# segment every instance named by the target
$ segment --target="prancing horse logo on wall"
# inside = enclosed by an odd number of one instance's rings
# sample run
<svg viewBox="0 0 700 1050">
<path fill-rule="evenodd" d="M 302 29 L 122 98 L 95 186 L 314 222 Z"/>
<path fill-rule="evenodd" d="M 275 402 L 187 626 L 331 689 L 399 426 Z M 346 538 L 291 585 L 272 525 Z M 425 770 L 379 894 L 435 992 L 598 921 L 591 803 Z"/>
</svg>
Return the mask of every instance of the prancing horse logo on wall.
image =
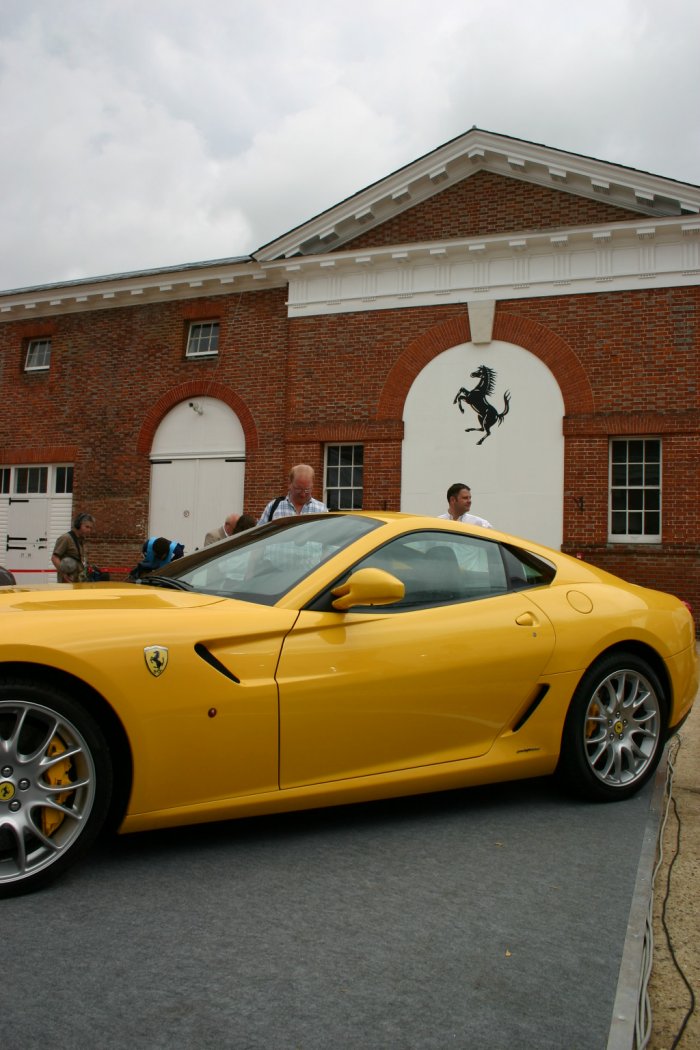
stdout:
<svg viewBox="0 0 700 1050">
<path fill-rule="evenodd" d="M 144 655 L 147 668 L 153 676 L 158 677 L 165 671 L 168 663 L 168 649 L 162 646 L 154 645 L 144 648 Z"/>
<path fill-rule="evenodd" d="M 484 432 L 483 436 L 477 441 L 477 445 L 481 445 L 490 434 L 492 429 L 496 423 L 500 426 L 504 418 L 508 413 L 510 401 L 510 393 L 507 389 L 504 395 L 504 408 L 501 413 L 488 401 L 487 397 L 493 393 L 496 376 L 496 371 L 482 364 L 475 371 L 471 373 L 471 377 L 480 379 L 478 383 L 471 391 L 462 386 L 455 397 L 453 403 L 458 405 L 460 412 L 464 413 L 464 404 L 468 405 L 476 412 L 480 427 L 465 428 L 465 432 Z"/>
</svg>

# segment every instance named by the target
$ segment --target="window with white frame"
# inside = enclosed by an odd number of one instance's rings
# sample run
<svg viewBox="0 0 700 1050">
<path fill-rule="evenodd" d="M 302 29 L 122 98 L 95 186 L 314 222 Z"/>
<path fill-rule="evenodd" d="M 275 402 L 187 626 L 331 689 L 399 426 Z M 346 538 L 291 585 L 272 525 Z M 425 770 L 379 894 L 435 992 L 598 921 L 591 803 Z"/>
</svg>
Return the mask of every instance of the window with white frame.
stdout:
<svg viewBox="0 0 700 1050">
<path fill-rule="evenodd" d="M 57 466 L 54 470 L 54 492 L 57 494 L 70 494 L 73 490 L 73 474 L 74 470 L 73 466 Z"/>
<path fill-rule="evenodd" d="M 19 467 L 15 468 L 14 479 L 14 494 L 19 495 L 42 494 L 48 492 L 48 478 L 49 468 L 45 466 L 33 466 L 31 467 Z"/>
<path fill-rule="evenodd" d="M 328 444 L 325 451 L 325 474 L 324 497 L 329 510 L 362 510 L 363 500 L 363 446 L 359 444 Z"/>
<path fill-rule="evenodd" d="M 74 467 L 70 465 L 42 465 L 38 466 L 17 466 L 0 468 L 0 495 L 29 496 L 38 496 L 52 494 L 63 496 L 71 495 L 73 490 Z"/>
<path fill-rule="evenodd" d="M 50 366 L 51 348 L 51 338 L 43 338 L 41 339 L 33 339 L 28 341 L 25 363 L 25 371 L 44 371 L 48 370 Z"/>
<path fill-rule="evenodd" d="M 218 352 L 219 332 L 219 321 L 208 321 L 206 322 L 190 322 L 186 354 L 187 358 L 196 358 L 216 356 Z"/>
<path fill-rule="evenodd" d="M 609 542 L 658 543 L 661 539 L 661 440 L 654 438 L 638 438 L 628 439 L 616 438 L 610 440 L 610 459 Z"/>
</svg>

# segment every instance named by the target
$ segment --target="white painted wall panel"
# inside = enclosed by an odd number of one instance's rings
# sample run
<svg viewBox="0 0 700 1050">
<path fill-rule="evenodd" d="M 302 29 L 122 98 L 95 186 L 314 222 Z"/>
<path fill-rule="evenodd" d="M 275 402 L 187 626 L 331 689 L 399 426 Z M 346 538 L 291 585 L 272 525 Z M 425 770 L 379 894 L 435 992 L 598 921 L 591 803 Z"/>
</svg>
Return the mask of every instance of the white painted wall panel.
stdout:
<svg viewBox="0 0 700 1050">
<path fill-rule="evenodd" d="M 564 440 L 562 435 L 563 399 L 553 375 L 541 361 L 524 349 L 507 343 L 495 342 L 482 347 L 466 343 L 443 352 L 425 367 L 413 384 L 406 400 L 404 415 L 405 432 L 402 459 L 402 511 L 437 515 L 447 510 L 445 494 L 450 484 L 461 481 L 469 485 L 473 493 L 473 512 L 490 520 L 493 526 L 558 548 L 562 541 Z M 511 390 L 510 411 L 480 446 L 476 443 L 484 434 L 465 432 L 466 428 L 479 426 L 476 414 L 466 406 L 463 415 L 453 401 L 461 386 L 471 390 L 479 381 L 469 375 L 483 363 L 497 372 L 495 389 L 489 400 L 499 413 L 503 411 L 505 390 Z"/>
</svg>

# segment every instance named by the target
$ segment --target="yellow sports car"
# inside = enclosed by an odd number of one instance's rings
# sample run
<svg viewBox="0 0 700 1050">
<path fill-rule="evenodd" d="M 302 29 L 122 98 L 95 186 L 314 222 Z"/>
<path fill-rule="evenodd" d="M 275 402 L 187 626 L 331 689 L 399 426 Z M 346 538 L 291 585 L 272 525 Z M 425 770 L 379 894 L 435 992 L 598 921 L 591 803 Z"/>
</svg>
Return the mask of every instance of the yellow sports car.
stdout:
<svg viewBox="0 0 700 1050">
<path fill-rule="evenodd" d="M 43 885 L 71 865 L 106 827 L 127 832 L 425 792 L 558 773 L 568 786 L 594 800 L 626 799 L 651 778 L 668 735 L 688 714 L 699 683 L 693 621 L 686 605 L 670 595 L 631 585 L 581 561 L 503 533 L 426 517 L 366 512 L 285 517 L 192 554 L 133 584 L 106 583 L 0 589 L 0 894 L 7 896 Z"/>
</svg>

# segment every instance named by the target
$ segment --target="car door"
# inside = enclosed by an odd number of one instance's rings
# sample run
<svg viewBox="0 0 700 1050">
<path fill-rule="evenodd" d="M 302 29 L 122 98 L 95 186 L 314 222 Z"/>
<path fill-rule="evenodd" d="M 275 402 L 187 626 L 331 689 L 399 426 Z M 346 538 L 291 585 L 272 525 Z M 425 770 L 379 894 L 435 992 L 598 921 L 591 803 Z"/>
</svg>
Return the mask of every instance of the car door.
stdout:
<svg viewBox="0 0 700 1050">
<path fill-rule="evenodd" d="M 332 612 L 322 599 L 301 612 L 284 643 L 277 673 L 280 702 L 280 786 L 284 788 L 475 757 L 486 753 L 501 729 L 521 713 L 534 696 L 536 683 L 554 647 L 554 628 L 523 591 L 509 591 L 499 544 L 472 537 L 427 531 L 394 540 L 354 567 L 378 566 L 389 570 L 406 584 L 405 600 L 382 609 L 354 609 L 346 613 Z"/>
</svg>

